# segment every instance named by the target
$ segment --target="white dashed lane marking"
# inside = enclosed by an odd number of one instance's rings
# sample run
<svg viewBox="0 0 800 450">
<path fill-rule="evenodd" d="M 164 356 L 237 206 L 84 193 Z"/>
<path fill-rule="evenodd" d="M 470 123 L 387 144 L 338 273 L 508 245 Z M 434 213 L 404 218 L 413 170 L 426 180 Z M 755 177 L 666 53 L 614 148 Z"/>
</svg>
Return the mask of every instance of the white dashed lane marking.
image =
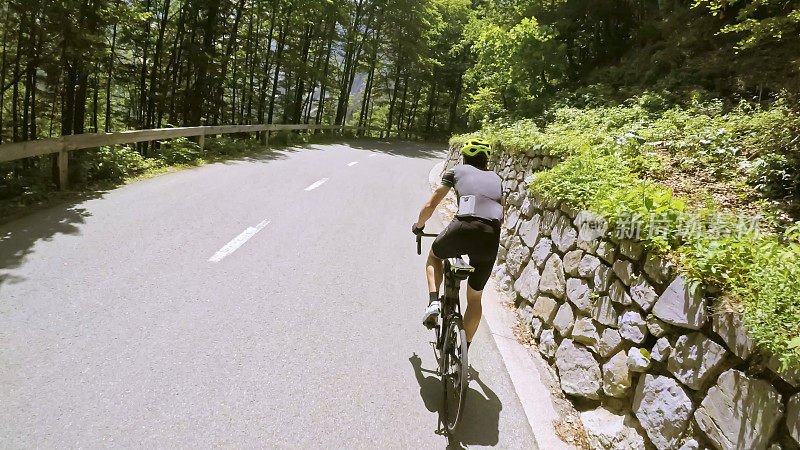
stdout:
<svg viewBox="0 0 800 450">
<path fill-rule="evenodd" d="M 235 251 L 262 229 L 271 222 L 268 220 L 264 220 L 254 227 L 249 227 L 228 243 L 213 255 L 208 261 L 211 262 L 218 262 Z"/>
<path fill-rule="evenodd" d="M 353 166 L 359 163 L 357 162 L 359 161 L 354 161 L 347 164 L 349 166 Z"/>
<path fill-rule="evenodd" d="M 305 188 L 305 191 L 310 191 L 317 188 L 327 181 L 328 179 L 329 178 L 324 178 L 315 182 L 309 186 Z"/>
</svg>

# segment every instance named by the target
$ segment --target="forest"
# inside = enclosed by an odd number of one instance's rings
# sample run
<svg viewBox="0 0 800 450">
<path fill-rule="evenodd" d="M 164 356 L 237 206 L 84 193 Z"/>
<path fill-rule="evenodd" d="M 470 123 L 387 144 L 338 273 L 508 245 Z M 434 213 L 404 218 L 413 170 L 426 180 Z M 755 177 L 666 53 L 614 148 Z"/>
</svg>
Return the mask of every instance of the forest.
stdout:
<svg viewBox="0 0 800 450">
<path fill-rule="evenodd" d="M 560 105 L 615 104 L 645 91 L 656 91 L 678 105 L 698 96 L 767 104 L 779 97 L 795 105 L 798 88 L 798 2 L 763 0 L 523 0 L 501 1 L 469 0 L 66 0 L 61 2 L 6 0 L 0 11 L 0 144 L 74 134 L 180 126 L 277 123 L 305 123 L 367 125 L 437 140 L 499 119 L 540 118 Z M 49 158 L 41 157 L 0 165 L 0 198 L 16 197 L 32 188 L 50 189 Z M 142 158 L 158 157 L 162 145 L 142 145 L 134 149 Z M 94 157 L 77 151 L 74 156 L 90 166 Z M 92 179 L 91 169 L 72 176 L 84 181 Z"/>
</svg>

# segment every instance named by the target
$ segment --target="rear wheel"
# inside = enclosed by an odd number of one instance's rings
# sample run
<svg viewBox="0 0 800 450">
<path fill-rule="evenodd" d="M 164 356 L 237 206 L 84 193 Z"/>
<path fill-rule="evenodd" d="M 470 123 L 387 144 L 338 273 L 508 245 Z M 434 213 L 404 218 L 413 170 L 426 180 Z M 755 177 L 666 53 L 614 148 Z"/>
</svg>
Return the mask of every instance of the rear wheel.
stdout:
<svg viewBox="0 0 800 450">
<path fill-rule="evenodd" d="M 441 362 L 441 373 L 444 392 L 443 423 L 449 433 L 453 433 L 461 418 L 463 413 L 467 390 L 468 380 L 468 358 L 465 332 L 460 318 L 454 317 L 449 321 L 444 338 L 444 345 Z"/>
</svg>

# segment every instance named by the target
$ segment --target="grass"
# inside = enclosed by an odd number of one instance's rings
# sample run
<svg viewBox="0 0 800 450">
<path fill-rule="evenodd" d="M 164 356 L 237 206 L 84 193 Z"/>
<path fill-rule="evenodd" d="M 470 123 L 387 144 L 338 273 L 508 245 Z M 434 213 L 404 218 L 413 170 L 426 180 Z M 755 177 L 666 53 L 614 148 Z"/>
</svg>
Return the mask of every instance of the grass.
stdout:
<svg viewBox="0 0 800 450">
<path fill-rule="evenodd" d="M 641 239 L 648 248 L 675 261 L 695 288 L 705 289 L 719 300 L 716 306 L 742 310 L 745 323 L 757 346 L 779 357 L 784 366 L 800 367 L 800 222 L 795 223 L 800 192 L 800 118 L 780 101 L 765 109 L 747 104 L 727 105 L 715 100 L 683 106 L 669 105 L 653 95 L 633 99 L 620 106 L 585 108 L 559 108 L 547 114 L 540 125 L 531 120 L 493 124 L 475 133 L 451 138 L 451 145 L 477 135 L 512 153 L 521 152 L 560 156 L 564 160 L 552 169 L 537 173 L 529 188 L 548 199 L 556 199 L 576 209 L 588 209 L 604 215 L 616 232 L 630 225 L 631 218 L 658 223 L 662 232 L 642 234 Z M 758 227 L 741 219 L 756 214 L 763 216 Z"/>
</svg>

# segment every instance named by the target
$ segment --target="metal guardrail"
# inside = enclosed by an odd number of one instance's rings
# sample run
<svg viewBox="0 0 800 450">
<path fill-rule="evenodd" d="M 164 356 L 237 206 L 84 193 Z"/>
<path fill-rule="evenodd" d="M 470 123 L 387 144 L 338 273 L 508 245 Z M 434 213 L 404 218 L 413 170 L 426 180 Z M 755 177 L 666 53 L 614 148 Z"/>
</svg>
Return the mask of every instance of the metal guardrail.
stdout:
<svg viewBox="0 0 800 450">
<path fill-rule="evenodd" d="M 137 130 L 109 133 L 67 135 L 56 138 L 11 143 L 0 145 L 0 163 L 36 156 L 58 153 L 59 183 L 62 190 L 67 187 L 68 161 L 69 151 L 112 145 L 130 144 L 134 143 L 197 136 L 199 147 L 203 148 L 206 135 L 263 132 L 262 139 L 264 145 L 268 144 L 269 133 L 273 131 L 288 130 L 334 130 L 347 131 L 370 130 L 368 127 L 305 124 L 264 124 L 254 125 L 202 126 Z"/>
</svg>

